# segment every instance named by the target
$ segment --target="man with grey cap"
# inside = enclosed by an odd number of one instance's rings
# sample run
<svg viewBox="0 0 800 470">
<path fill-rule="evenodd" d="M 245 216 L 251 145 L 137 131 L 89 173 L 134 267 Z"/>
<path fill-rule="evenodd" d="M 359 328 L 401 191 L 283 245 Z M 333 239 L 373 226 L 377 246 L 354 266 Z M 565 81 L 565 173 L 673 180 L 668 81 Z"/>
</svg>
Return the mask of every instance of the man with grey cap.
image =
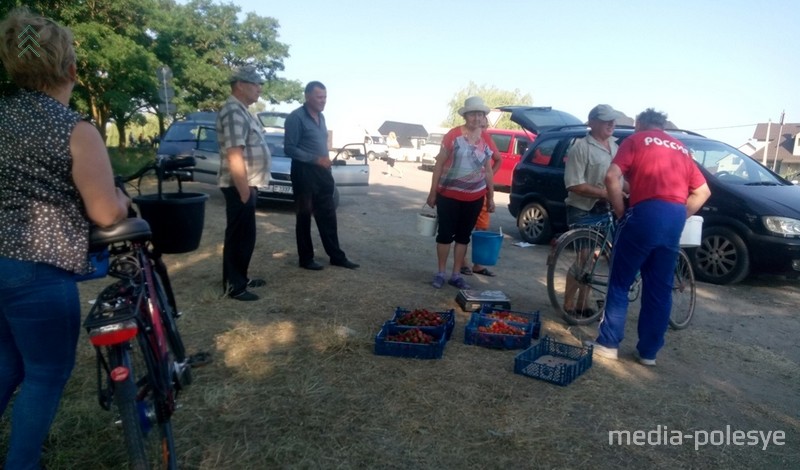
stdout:
<svg viewBox="0 0 800 470">
<path fill-rule="evenodd" d="M 228 297 L 242 301 L 252 301 L 260 298 L 247 289 L 266 285 L 264 279 L 248 279 L 248 268 L 255 247 L 256 235 L 255 211 L 257 198 L 257 188 L 268 182 L 271 156 L 264 140 L 262 126 L 247 109 L 259 99 L 264 80 L 253 66 L 243 66 L 233 72 L 230 78 L 231 94 L 218 113 L 216 125 L 220 155 L 218 182 L 226 202 L 226 226 L 223 251 L 223 286 Z"/>
<path fill-rule="evenodd" d="M 567 153 L 564 181 L 569 194 L 565 200 L 566 205 L 567 223 L 571 226 L 591 214 L 607 213 L 610 209 L 608 202 L 608 195 L 605 184 L 605 176 L 613 158 L 616 154 L 618 146 L 613 136 L 617 119 L 625 116 L 606 104 L 599 104 L 590 111 L 588 117 L 589 132 L 587 136 L 576 140 Z M 568 276 L 565 290 L 564 311 L 577 310 L 575 314 L 594 315 L 585 305 L 587 292 L 578 292 L 576 283 Z M 577 306 L 575 296 L 577 292 Z"/>
</svg>

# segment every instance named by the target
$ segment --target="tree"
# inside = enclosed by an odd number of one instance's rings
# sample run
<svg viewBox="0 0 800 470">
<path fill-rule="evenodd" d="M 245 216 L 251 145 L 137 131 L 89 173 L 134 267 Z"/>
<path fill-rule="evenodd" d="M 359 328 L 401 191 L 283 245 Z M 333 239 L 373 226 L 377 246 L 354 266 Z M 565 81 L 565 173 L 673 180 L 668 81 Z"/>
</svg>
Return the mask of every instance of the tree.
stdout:
<svg viewBox="0 0 800 470">
<path fill-rule="evenodd" d="M 278 73 L 284 70 L 283 60 L 288 56 L 288 46 L 278 41 L 278 23 L 276 19 L 260 17 L 250 12 L 240 24 L 237 18 L 240 8 L 232 4 L 216 4 L 209 0 L 193 0 L 185 5 L 177 5 L 170 0 L 161 0 L 164 7 L 154 25 L 153 50 L 160 61 L 172 67 L 179 114 L 218 108 L 230 92 L 227 80 L 233 68 L 247 64 L 255 66 L 267 81 L 262 89 L 262 98 L 273 104 L 288 101 L 298 101 L 302 96 L 302 84 L 298 81 L 279 78 Z"/>
<path fill-rule="evenodd" d="M 78 24 L 73 29 L 75 36 L 81 38 L 76 49 L 79 70 L 88 70 L 93 72 L 79 76 L 76 92 L 85 102 L 94 121 L 103 135 L 108 122 L 113 122 L 117 128 L 123 147 L 125 141 L 125 129 L 131 119 L 145 110 L 157 100 L 156 95 L 157 85 L 154 71 L 158 64 L 155 56 L 130 38 L 116 33 L 108 27 L 98 23 L 90 22 Z"/>
<path fill-rule="evenodd" d="M 71 102 L 79 111 L 90 115 L 104 135 L 107 123 L 113 122 L 125 143 L 124 131 L 127 124 L 140 113 L 154 111 L 160 101 L 157 91 L 156 69 L 161 63 L 172 68 L 178 115 L 203 110 L 217 109 L 230 92 L 227 80 L 233 68 L 245 64 L 254 65 L 267 80 L 261 96 L 272 104 L 299 100 L 302 95 L 302 84 L 298 81 L 281 78 L 277 75 L 284 70 L 283 60 L 288 56 L 288 46 L 278 41 L 278 23 L 276 19 L 247 14 L 242 22 L 237 18 L 241 8 L 232 4 L 216 4 L 209 0 L 193 0 L 185 5 L 179 5 L 173 0 L 88 0 L 79 2 L 64 0 L 13 0 L 0 6 L 0 17 L 4 17 L 12 8 L 26 4 L 33 11 L 53 19 L 69 27 L 75 36 L 79 79 Z M 0 67 L 0 88 L 10 88 L 4 72 Z M 163 116 L 159 116 L 160 130 L 164 129 Z"/>
<path fill-rule="evenodd" d="M 533 98 L 528 94 L 522 94 L 518 88 L 513 91 L 501 90 L 493 86 L 481 85 L 479 86 L 473 82 L 470 82 L 467 87 L 457 92 L 453 97 L 448 104 L 449 108 L 448 115 L 441 125 L 451 128 L 463 124 L 464 120 L 458 113 L 458 109 L 462 107 L 467 97 L 474 96 L 479 96 L 483 99 L 485 104 L 490 108 L 509 105 L 533 105 Z M 506 113 L 504 113 L 494 127 L 505 129 L 517 129 L 520 127 L 512 122 Z"/>
</svg>

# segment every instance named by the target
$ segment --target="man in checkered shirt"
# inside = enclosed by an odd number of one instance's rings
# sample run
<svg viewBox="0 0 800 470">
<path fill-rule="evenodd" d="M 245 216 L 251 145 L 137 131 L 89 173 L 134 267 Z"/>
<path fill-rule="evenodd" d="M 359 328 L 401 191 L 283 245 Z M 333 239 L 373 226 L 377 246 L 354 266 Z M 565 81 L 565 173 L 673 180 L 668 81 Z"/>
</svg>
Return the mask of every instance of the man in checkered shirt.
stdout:
<svg viewBox="0 0 800 470">
<path fill-rule="evenodd" d="M 220 165 L 217 182 L 226 200 L 226 226 L 223 253 L 223 286 L 228 297 L 239 301 L 255 301 L 258 296 L 247 289 L 266 285 L 264 279 L 248 279 L 248 268 L 255 247 L 256 235 L 255 211 L 257 198 L 257 188 L 268 183 L 271 157 L 263 136 L 263 128 L 247 108 L 259 99 L 264 81 L 253 66 L 245 66 L 236 70 L 230 78 L 231 95 L 219 111 L 216 124 L 220 154 Z"/>
</svg>

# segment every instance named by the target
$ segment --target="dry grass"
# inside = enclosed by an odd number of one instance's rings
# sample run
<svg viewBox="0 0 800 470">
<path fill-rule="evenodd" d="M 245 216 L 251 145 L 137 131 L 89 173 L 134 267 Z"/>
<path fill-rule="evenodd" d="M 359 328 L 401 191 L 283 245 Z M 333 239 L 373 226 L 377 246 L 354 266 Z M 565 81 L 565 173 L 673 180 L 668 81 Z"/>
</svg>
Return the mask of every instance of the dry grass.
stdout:
<svg viewBox="0 0 800 470">
<path fill-rule="evenodd" d="M 433 290 L 428 285 L 433 259 L 432 241 L 414 234 L 414 218 L 424 194 L 401 186 L 375 184 L 368 198 L 344 197 L 339 213 L 342 245 L 363 268 L 353 271 L 329 267 L 318 273 L 296 268 L 292 212 L 284 206 L 269 206 L 259 211 L 259 241 L 250 274 L 268 279 L 259 302 L 241 303 L 219 299 L 221 239 L 225 220 L 220 195 L 210 187 L 203 243 L 197 252 L 168 258 L 183 317 L 179 324 L 189 351 L 211 351 L 215 362 L 194 371 L 195 382 L 182 397 L 174 422 L 182 469 L 515 468 L 650 467 L 795 468 L 800 467 L 800 401 L 797 339 L 800 326 L 796 313 L 784 315 L 780 309 L 765 310 L 762 301 L 736 290 L 703 285 L 697 321 L 685 331 L 670 334 L 656 369 L 641 367 L 630 358 L 635 336 L 635 321 L 631 322 L 620 362 L 595 359 L 594 367 L 567 388 L 512 374 L 515 351 L 496 351 L 463 344 L 463 327 L 468 315 L 456 308 L 454 289 Z M 114 414 L 102 411 L 96 404 L 93 354 L 84 338 L 80 341 L 79 360 L 48 443 L 45 463 L 48 469 L 125 468 L 120 434 L 113 425 Z M 428 361 L 374 356 L 374 334 L 397 306 L 457 310 L 457 325 L 442 359 Z M 592 334 L 592 328 L 566 328 L 548 307 L 543 285 L 545 248 L 517 249 L 506 243 L 496 279 L 470 279 L 480 287 L 502 289 L 518 310 L 542 310 L 544 332 L 571 344 Z M 658 425 L 681 431 L 725 429 L 784 430 L 787 444 L 781 447 L 707 446 L 695 452 L 691 441 L 682 446 L 610 446 L 608 430 L 652 430 Z M 790 336 L 771 335 L 784 349 L 748 341 L 739 324 L 769 329 L 779 324 Z M 763 311 L 763 321 L 730 314 L 737 307 Z M 84 300 L 90 299 L 105 284 L 93 280 L 81 286 Z M 510 215 L 498 213 L 493 223 L 503 223 L 508 235 Z M 796 283 L 784 283 L 782 289 L 795 297 L 800 291 Z M 0 447 L 6 443 L 7 415 L 0 424 Z"/>
</svg>

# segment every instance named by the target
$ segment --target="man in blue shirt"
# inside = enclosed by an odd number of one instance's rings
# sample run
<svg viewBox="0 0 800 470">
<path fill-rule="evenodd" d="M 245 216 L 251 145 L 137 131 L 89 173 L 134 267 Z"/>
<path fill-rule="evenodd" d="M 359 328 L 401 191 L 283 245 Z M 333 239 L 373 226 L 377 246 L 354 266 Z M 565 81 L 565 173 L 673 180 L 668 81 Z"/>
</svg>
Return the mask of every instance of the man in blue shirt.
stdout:
<svg viewBox="0 0 800 470">
<path fill-rule="evenodd" d="M 308 83 L 305 89 L 305 104 L 291 113 L 285 121 L 285 140 L 284 145 L 286 154 L 292 158 L 291 177 L 296 205 L 296 236 L 300 267 L 311 270 L 321 270 L 324 266 L 314 261 L 314 250 L 311 235 L 311 218 L 313 213 L 323 245 L 332 265 L 354 269 L 360 266 L 349 260 L 339 246 L 336 212 L 333 196 L 335 185 L 331 171 L 332 163 L 328 154 L 328 135 L 325 119 L 322 113 L 326 104 L 327 94 L 325 86 L 316 80 Z"/>
</svg>

